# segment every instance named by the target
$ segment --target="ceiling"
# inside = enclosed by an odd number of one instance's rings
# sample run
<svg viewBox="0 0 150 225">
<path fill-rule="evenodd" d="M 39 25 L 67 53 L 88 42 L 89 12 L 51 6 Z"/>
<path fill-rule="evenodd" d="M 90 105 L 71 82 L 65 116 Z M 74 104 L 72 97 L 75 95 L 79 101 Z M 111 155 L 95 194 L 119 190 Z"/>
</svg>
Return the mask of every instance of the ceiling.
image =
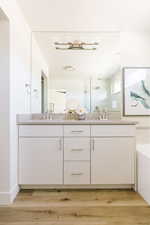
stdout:
<svg viewBox="0 0 150 225">
<path fill-rule="evenodd" d="M 78 31 L 113 31 L 120 30 L 118 31 L 133 30 L 150 30 L 150 0 L 17 0 L 17 1 L 21 8 L 32 30 L 37 31 L 45 30 L 58 31 L 66 31 L 64 30 L 73 31 L 71 30 Z"/>
</svg>

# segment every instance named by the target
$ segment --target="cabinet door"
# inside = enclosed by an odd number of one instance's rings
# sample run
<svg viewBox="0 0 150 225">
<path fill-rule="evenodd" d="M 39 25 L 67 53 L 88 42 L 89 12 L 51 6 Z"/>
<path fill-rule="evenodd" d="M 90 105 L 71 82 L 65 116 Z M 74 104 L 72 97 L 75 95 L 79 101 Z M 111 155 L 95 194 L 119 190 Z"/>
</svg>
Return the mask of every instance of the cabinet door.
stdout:
<svg viewBox="0 0 150 225">
<path fill-rule="evenodd" d="M 28 185 L 28 184 L 32 185 L 53 184 L 62 184 L 63 182 L 63 144 L 61 139 L 57 138 L 20 138 L 19 149 L 19 183 L 21 184 Z"/>
<path fill-rule="evenodd" d="M 134 159 L 135 143 L 135 139 L 131 137 L 123 138 L 125 137 L 113 137 L 111 138 L 94 138 L 93 141 L 93 147 L 91 155 L 91 180 L 92 184 L 133 184 L 134 182 Z"/>
</svg>

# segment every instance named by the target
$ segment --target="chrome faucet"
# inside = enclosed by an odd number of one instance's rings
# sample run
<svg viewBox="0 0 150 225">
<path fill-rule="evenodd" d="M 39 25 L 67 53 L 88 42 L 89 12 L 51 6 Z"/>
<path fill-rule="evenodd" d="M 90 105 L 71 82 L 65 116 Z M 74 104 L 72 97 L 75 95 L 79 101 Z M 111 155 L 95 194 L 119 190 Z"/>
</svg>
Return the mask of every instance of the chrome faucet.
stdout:
<svg viewBox="0 0 150 225">
<path fill-rule="evenodd" d="M 109 112 L 105 109 L 103 109 L 103 110 L 99 112 L 99 120 L 108 120 L 109 118 Z"/>
<path fill-rule="evenodd" d="M 49 118 L 49 114 L 50 113 L 46 112 L 41 115 L 40 119 L 44 120 L 48 120 Z"/>
<path fill-rule="evenodd" d="M 54 107 L 54 103 L 49 103 L 49 114 L 48 112 L 49 116 L 48 115 L 49 119 L 49 120 L 53 120 Z"/>
</svg>

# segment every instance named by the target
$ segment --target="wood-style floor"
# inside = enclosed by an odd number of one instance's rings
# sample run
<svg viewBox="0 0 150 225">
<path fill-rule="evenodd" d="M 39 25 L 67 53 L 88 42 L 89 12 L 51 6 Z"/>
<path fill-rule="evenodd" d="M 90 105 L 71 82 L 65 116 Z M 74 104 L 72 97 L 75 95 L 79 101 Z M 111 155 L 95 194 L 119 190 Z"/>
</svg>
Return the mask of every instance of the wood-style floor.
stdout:
<svg viewBox="0 0 150 225">
<path fill-rule="evenodd" d="M 147 204 L 138 194 L 133 191 L 127 190 L 115 190 L 73 191 L 74 190 L 68 191 L 31 191 L 22 191 L 18 196 L 15 202 L 11 206 L 7 207 L 0 207 L 0 225 L 150 225 L 150 208 Z"/>
</svg>

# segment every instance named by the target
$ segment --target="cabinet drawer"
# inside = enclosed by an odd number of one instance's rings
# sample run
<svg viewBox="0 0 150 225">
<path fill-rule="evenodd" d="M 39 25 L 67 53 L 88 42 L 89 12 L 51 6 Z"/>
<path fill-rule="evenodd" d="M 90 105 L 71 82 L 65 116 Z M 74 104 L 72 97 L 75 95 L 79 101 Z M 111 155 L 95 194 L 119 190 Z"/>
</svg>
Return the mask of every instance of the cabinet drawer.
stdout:
<svg viewBox="0 0 150 225">
<path fill-rule="evenodd" d="M 64 141 L 64 159 L 67 160 L 90 160 L 90 138 L 84 138 L 81 137 L 77 138 L 65 138 Z"/>
<path fill-rule="evenodd" d="M 76 137 L 81 136 L 90 136 L 90 126 L 86 125 L 66 125 L 68 126 L 64 126 L 64 136 L 70 136 L 74 137 L 73 136 L 75 137 L 78 136 Z"/>
<path fill-rule="evenodd" d="M 90 162 L 88 161 L 84 161 L 80 162 L 76 161 L 66 161 L 64 165 L 64 184 L 69 185 L 77 184 L 79 185 L 86 184 L 90 184 Z"/>
<path fill-rule="evenodd" d="M 92 126 L 91 127 L 91 136 L 96 136 L 94 137 L 98 136 L 101 137 L 99 136 L 105 137 L 116 136 L 120 137 L 121 136 L 135 136 L 135 126 L 131 125 L 94 125 Z"/>
<path fill-rule="evenodd" d="M 22 137 L 55 137 L 59 136 L 57 137 L 63 136 L 63 128 L 62 126 L 54 125 L 23 125 L 19 127 L 19 136 Z"/>
</svg>

